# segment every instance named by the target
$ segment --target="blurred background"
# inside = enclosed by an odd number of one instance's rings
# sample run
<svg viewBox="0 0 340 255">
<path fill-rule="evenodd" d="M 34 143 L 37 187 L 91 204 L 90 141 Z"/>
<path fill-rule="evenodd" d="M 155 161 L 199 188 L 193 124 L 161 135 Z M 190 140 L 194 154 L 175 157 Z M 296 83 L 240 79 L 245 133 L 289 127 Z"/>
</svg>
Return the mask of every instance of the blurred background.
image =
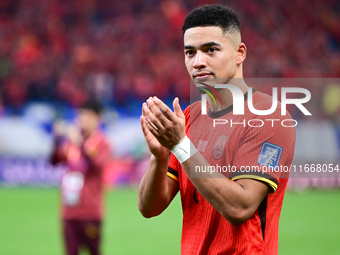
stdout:
<svg viewBox="0 0 340 255">
<path fill-rule="evenodd" d="M 242 26 L 242 39 L 249 49 L 244 67 L 245 77 L 269 78 L 309 78 L 312 97 L 311 109 L 313 117 L 307 118 L 293 112 L 293 117 L 298 120 L 295 164 L 314 163 L 340 164 L 340 79 L 340 9 L 340 2 L 335 0 L 290 1 L 250 0 L 236 1 L 176 0 L 0 0 L 0 254 L 63 254 L 58 216 L 58 185 L 64 169 L 60 166 L 52 167 L 48 162 L 53 143 L 52 130 L 53 124 L 57 119 L 73 124 L 77 108 L 90 98 L 96 98 L 106 105 L 102 127 L 112 146 L 112 160 L 106 167 L 104 180 L 108 191 L 107 200 L 107 212 L 103 248 L 105 254 L 179 254 L 181 226 L 181 210 L 178 196 L 165 214 L 155 219 L 143 219 L 138 212 L 136 200 L 136 188 L 148 162 L 149 156 L 139 124 L 142 103 L 150 96 L 156 95 L 170 105 L 174 97 L 178 96 L 183 109 L 190 103 L 189 77 L 184 66 L 183 44 L 181 27 L 185 17 L 193 7 L 210 3 L 220 3 L 232 7 L 239 16 Z M 290 180 L 288 193 L 284 203 L 280 228 L 280 254 L 338 254 L 336 243 L 340 236 L 339 175 L 335 175 L 331 178 L 310 178 L 303 176 Z M 326 78 L 321 82 L 313 82 L 314 78 Z M 268 87 L 261 86 L 257 89 L 267 92 Z"/>
</svg>

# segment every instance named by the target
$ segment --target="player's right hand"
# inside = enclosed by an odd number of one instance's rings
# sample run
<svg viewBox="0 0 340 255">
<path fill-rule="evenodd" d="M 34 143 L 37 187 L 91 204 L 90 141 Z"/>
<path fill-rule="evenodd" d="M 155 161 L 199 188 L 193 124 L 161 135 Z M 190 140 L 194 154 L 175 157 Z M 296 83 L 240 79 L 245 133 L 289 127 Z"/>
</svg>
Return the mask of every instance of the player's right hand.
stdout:
<svg viewBox="0 0 340 255">
<path fill-rule="evenodd" d="M 161 145 L 155 137 L 149 130 L 146 125 L 147 120 L 145 119 L 147 118 L 145 113 L 143 109 L 142 110 L 142 114 L 140 118 L 141 127 L 144 135 L 145 140 L 150 151 L 157 159 L 164 159 L 168 157 L 171 153 L 171 151 L 167 148 Z M 144 102 L 143 106 L 145 104 Z"/>
</svg>

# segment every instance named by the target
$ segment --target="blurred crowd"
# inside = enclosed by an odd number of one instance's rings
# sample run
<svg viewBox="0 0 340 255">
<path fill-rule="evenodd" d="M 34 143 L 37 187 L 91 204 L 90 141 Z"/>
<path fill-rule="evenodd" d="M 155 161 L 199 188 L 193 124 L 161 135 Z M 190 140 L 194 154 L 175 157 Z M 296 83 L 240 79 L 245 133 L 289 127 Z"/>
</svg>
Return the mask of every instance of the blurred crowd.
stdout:
<svg viewBox="0 0 340 255">
<path fill-rule="evenodd" d="M 132 109 L 153 94 L 163 99 L 171 99 L 176 95 L 189 102 L 189 77 L 185 69 L 182 49 L 183 45 L 181 28 L 184 18 L 193 7 L 209 3 L 222 3 L 231 7 L 239 14 L 242 25 L 243 40 L 248 48 L 248 55 L 244 68 L 246 77 L 340 77 L 340 30 L 337 26 L 340 22 L 340 2 L 336 0 L 289 1 L 281 0 L 276 1 L 264 0 L 220 1 L 191 0 L 187 1 L 173 0 L 15 0 L 0 0 L 0 112 L 9 109 L 16 114 L 28 101 L 38 101 L 59 103 L 74 107 L 81 105 L 88 97 L 96 97 L 106 104 L 117 108 Z"/>
</svg>

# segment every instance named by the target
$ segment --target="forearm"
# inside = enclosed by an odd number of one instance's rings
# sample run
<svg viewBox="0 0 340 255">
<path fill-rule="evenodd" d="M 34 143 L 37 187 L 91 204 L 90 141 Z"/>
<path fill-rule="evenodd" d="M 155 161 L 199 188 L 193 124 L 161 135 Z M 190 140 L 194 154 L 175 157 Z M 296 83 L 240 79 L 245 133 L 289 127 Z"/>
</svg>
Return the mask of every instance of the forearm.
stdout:
<svg viewBox="0 0 340 255">
<path fill-rule="evenodd" d="M 62 137 L 55 137 L 54 142 L 54 147 L 52 153 L 50 157 L 50 161 L 52 165 L 56 165 L 61 162 L 65 161 L 66 158 L 65 153 L 65 145 L 63 140 Z"/>
<path fill-rule="evenodd" d="M 167 170 L 168 166 L 169 156 L 162 160 L 158 160 L 152 155 L 150 159 L 150 162 L 146 171 L 140 182 L 138 190 L 138 207 L 140 211 L 144 217 L 152 217 L 160 214 L 170 203 L 172 198 L 168 183 Z"/>
<path fill-rule="evenodd" d="M 196 153 L 183 163 L 182 162 L 182 167 L 193 184 L 202 196 L 226 219 L 233 224 L 240 224 L 252 216 L 257 208 L 256 202 L 255 204 L 250 193 L 251 191 L 244 187 L 238 182 L 233 181 L 218 172 L 210 173 L 209 172 L 196 174 L 195 179 L 190 174 L 190 165 L 193 172 L 196 166 L 211 166 L 200 153 Z M 261 199 L 260 197 L 255 199 Z"/>
<path fill-rule="evenodd" d="M 200 153 L 195 151 L 190 142 L 185 136 L 186 126 L 185 124 L 188 120 L 181 109 L 177 98 L 173 101 L 174 112 L 160 100 L 156 98 L 149 98 L 143 106 L 143 112 L 145 116 L 143 119 L 146 123 L 144 127 L 144 133 L 146 133 L 145 129 L 155 137 L 162 146 L 171 150 L 181 164 L 183 169 L 194 186 L 207 201 L 225 218 L 232 224 L 240 224 L 252 216 L 267 194 L 269 188 L 262 182 L 250 179 L 245 179 L 233 181 L 225 177 L 220 173 L 215 173 L 211 175 L 208 172 L 200 176 L 202 178 L 194 178 L 190 174 L 190 164 L 192 167 L 199 166 L 209 166 L 209 164 Z M 193 155 L 189 155 L 191 150 Z"/>
</svg>

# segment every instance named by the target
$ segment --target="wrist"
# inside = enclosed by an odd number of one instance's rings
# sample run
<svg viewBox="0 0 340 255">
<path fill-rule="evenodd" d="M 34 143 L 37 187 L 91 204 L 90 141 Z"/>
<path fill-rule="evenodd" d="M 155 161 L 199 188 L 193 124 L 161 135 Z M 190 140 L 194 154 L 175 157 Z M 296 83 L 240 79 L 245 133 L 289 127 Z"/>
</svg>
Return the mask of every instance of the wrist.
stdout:
<svg viewBox="0 0 340 255">
<path fill-rule="evenodd" d="M 182 138 L 180 142 L 171 149 L 171 151 L 181 164 L 184 162 L 197 152 L 198 152 L 197 150 L 190 140 L 186 135 L 184 138 Z"/>
<path fill-rule="evenodd" d="M 169 150 L 169 153 L 163 156 L 159 156 L 152 154 L 151 155 L 151 161 L 152 159 L 155 163 L 160 164 L 165 163 L 167 164 L 170 158 L 170 156 L 171 152 Z"/>
</svg>

